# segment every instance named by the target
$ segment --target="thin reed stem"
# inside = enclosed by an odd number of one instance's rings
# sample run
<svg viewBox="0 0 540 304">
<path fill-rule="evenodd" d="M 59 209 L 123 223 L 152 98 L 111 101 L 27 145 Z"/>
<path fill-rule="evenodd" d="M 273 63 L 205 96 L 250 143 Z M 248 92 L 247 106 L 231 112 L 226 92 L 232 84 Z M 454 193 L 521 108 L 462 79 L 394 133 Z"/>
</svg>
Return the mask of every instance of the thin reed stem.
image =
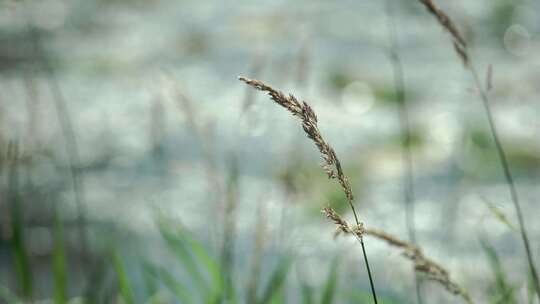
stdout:
<svg viewBox="0 0 540 304">
<path fill-rule="evenodd" d="M 238 202 L 238 182 L 239 176 L 237 159 L 235 157 L 231 157 L 230 162 L 230 166 L 227 179 L 227 187 L 225 195 L 224 217 L 223 220 L 223 242 L 221 252 L 221 259 L 220 259 L 222 270 L 224 274 L 224 296 L 223 301 L 228 302 L 234 298 L 234 261 L 236 237 L 237 214 Z"/>
<path fill-rule="evenodd" d="M 374 285 L 370 267 L 367 256 L 364 243 L 363 240 L 363 238 L 359 238 L 362 249 L 364 259 L 366 266 L 367 271 L 370 284 L 370 286 L 374 302 L 375 304 L 379 303 L 377 301 L 376 293 Z"/>
<path fill-rule="evenodd" d="M 80 154 L 78 148 L 77 140 L 73 125 L 64 96 L 59 84 L 53 68 L 42 48 L 39 34 L 35 28 L 30 24 L 30 17 L 28 17 L 27 24 L 32 45 L 35 57 L 39 59 L 38 64 L 41 64 L 42 68 L 47 75 L 48 84 L 52 95 L 57 117 L 65 143 L 65 147 L 69 160 L 69 170 L 73 188 L 77 212 L 79 239 L 82 253 L 81 258 L 84 263 L 88 257 L 88 238 L 86 228 L 87 223 L 85 214 L 86 214 L 84 203 L 85 196 L 84 185 L 80 171 Z"/>
<path fill-rule="evenodd" d="M 471 73 L 476 87 L 479 92 L 482 103 L 487 117 L 490 130 L 495 143 L 496 149 L 503 171 L 510 194 L 518 219 L 521 237 L 523 241 L 529 267 L 533 280 L 538 299 L 540 300 L 540 280 L 534 263 L 534 259 L 530 248 L 530 244 L 520 204 L 519 198 L 504 148 L 501 142 L 495 122 L 492 113 L 490 105 L 490 98 L 480 80 L 480 78 L 469 53 L 467 45 L 464 39 L 450 18 L 440 9 L 434 4 L 433 0 L 419 0 L 431 14 L 435 16 L 443 28 L 451 35 L 454 44 L 454 48 L 458 55 L 462 60 L 465 66 Z"/>
<path fill-rule="evenodd" d="M 361 230 L 363 226 L 360 221 L 353 203 L 354 199 L 353 193 L 347 177 L 344 173 L 339 160 L 333 148 L 325 141 L 320 132 L 317 125 L 318 121 L 315 113 L 309 104 L 304 101 L 300 102 L 291 94 L 287 95 L 271 87 L 260 81 L 243 77 L 239 77 L 240 80 L 253 87 L 258 90 L 266 92 L 274 102 L 288 110 L 294 116 L 301 119 L 302 127 L 308 138 L 312 140 L 321 154 L 323 161 L 322 167 L 330 179 L 336 179 L 340 185 L 346 197 L 348 203 L 354 215 L 356 226 L 351 230 L 357 231 L 356 236 L 361 245 L 363 256 L 365 262 L 374 303 L 377 304 L 377 297 L 364 243 L 363 243 Z M 326 213 L 327 207 L 322 211 Z M 327 217 L 333 218 L 327 214 Z"/>
<path fill-rule="evenodd" d="M 525 249 L 527 260 L 529 265 L 535 288 L 539 300 L 540 302 L 540 281 L 530 246 L 528 234 L 526 229 L 518 195 L 505 151 L 499 136 L 497 127 L 495 123 L 490 105 L 490 100 L 488 95 L 480 80 L 477 71 L 471 62 L 469 69 L 474 79 L 475 84 L 479 92 L 489 125 L 504 174 L 509 190 L 510 194 L 517 216 L 520 229 L 520 233 Z"/>
<path fill-rule="evenodd" d="M 403 185 L 405 209 L 405 221 L 409 239 L 412 244 L 417 244 L 415 222 L 415 196 L 413 166 L 411 147 L 411 131 L 408 104 L 406 94 L 403 66 L 399 52 L 399 46 L 396 31 L 395 17 L 392 4 L 386 1 L 385 6 L 387 16 L 390 44 L 389 55 L 392 68 L 396 99 L 398 106 L 398 112 L 401 135 L 402 161 L 404 168 L 403 181 Z M 423 304 L 421 280 L 416 272 L 414 272 L 415 280 L 415 289 L 418 304 Z"/>
</svg>

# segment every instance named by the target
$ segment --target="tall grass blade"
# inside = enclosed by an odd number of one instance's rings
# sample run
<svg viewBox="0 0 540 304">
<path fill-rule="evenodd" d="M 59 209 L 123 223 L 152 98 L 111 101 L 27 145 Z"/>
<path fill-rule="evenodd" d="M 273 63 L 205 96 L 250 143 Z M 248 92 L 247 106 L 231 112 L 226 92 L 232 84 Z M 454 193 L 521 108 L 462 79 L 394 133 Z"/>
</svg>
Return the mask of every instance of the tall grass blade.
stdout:
<svg viewBox="0 0 540 304">
<path fill-rule="evenodd" d="M 301 284 L 302 302 L 304 304 L 310 304 L 315 303 L 313 295 L 313 287 L 312 287 L 307 284 L 303 283 Z"/>
<path fill-rule="evenodd" d="M 0 285 L 0 303 L 23 303 L 23 301 L 19 299 L 16 295 L 12 294 L 12 292 L 6 287 L 2 285 Z"/>
<path fill-rule="evenodd" d="M 390 44 L 389 55 L 392 67 L 395 93 L 397 101 L 399 121 L 401 136 L 401 153 L 404 172 L 403 177 L 403 194 L 405 206 L 405 221 L 409 239 L 413 245 L 417 243 L 415 220 L 415 193 L 413 167 L 413 161 L 411 147 L 411 131 L 408 101 L 405 85 L 405 74 L 400 54 L 400 49 L 397 37 L 397 28 L 395 20 L 393 3 L 386 1 L 385 5 L 388 22 Z M 413 271 L 415 279 L 415 288 L 418 304 L 423 304 L 422 285 L 417 273 Z"/>
<path fill-rule="evenodd" d="M 325 285 L 322 295 L 321 300 L 321 304 L 332 304 L 334 300 L 334 297 L 336 290 L 338 282 L 338 269 L 339 263 L 338 258 L 335 258 L 332 263 L 331 266 Z"/>
<path fill-rule="evenodd" d="M 246 295 L 246 303 L 256 303 L 257 293 L 259 289 L 259 283 L 261 275 L 262 263 L 264 249 L 266 224 L 266 212 L 263 204 L 259 203 L 257 210 L 257 221 L 255 233 L 254 248 L 251 256 L 250 267 L 250 273 L 248 279 Z"/>
<path fill-rule="evenodd" d="M 65 149 L 68 156 L 69 172 L 72 183 L 77 212 L 77 222 L 79 235 L 79 239 L 82 253 L 81 259 L 84 263 L 88 257 L 88 237 L 86 227 L 85 192 L 83 176 L 80 169 L 81 162 L 78 144 L 76 135 L 65 97 L 58 81 L 53 65 L 49 59 L 42 45 L 40 33 L 34 26 L 32 22 L 32 17 L 34 12 L 30 11 L 30 7 L 26 6 L 27 21 L 26 21 L 34 58 L 37 58 L 37 63 L 43 71 L 47 75 L 46 79 L 52 96 L 53 103 L 62 134 L 65 144 Z"/>
<path fill-rule="evenodd" d="M 519 232 L 519 230 L 508 218 L 503 211 L 502 211 L 496 206 L 488 201 L 484 199 L 484 201 L 487 205 L 488 209 L 494 217 L 496 219 L 503 224 L 507 226 L 510 230 L 514 231 Z"/>
<path fill-rule="evenodd" d="M 12 237 L 11 242 L 11 246 L 13 251 L 14 263 L 21 294 L 23 298 L 27 299 L 31 298 L 33 290 L 32 274 L 29 261 L 29 256 L 24 239 L 23 215 L 22 200 L 19 191 L 18 158 L 18 145 L 10 142 L 8 149 L 9 168 L 8 175 L 8 201 L 11 220 Z"/>
<path fill-rule="evenodd" d="M 282 257 L 278 263 L 271 276 L 264 290 L 262 297 L 259 299 L 258 304 L 264 304 L 269 303 L 273 299 L 275 295 L 279 293 L 283 287 L 285 282 L 293 260 L 289 257 Z"/>
<path fill-rule="evenodd" d="M 158 221 L 159 229 L 171 248 L 176 251 L 177 255 L 181 256 L 181 261 L 192 279 L 194 279 L 198 289 L 204 299 L 204 303 L 217 303 L 221 301 L 224 293 L 225 286 L 223 273 L 219 264 L 215 258 L 209 253 L 207 249 L 193 238 L 186 229 L 161 217 Z M 207 281 L 204 274 L 209 276 Z M 173 229 L 173 225 L 178 226 Z"/>
<path fill-rule="evenodd" d="M 192 279 L 194 280 L 196 286 L 201 294 L 201 296 L 205 296 L 208 289 L 208 286 L 203 276 L 199 270 L 194 256 L 192 254 L 189 246 L 182 237 L 178 233 L 174 233 L 172 229 L 163 221 L 159 224 L 159 230 L 163 238 L 166 242 L 168 246 L 174 253 L 178 258 L 179 261 Z"/>
<path fill-rule="evenodd" d="M 233 298 L 234 284 L 233 278 L 234 266 L 236 224 L 237 220 L 236 215 L 238 200 L 238 185 L 239 173 L 237 161 L 235 157 L 231 157 L 227 181 L 225 205 L 223 229 L 223 241 L 220 261 L 225 282 L 225 289 L 224 300 L 229 301 Z"/>
<path fill-rule="evenodd" d="M 54 240 L 53 256 L 54 280 L 54 300 L 56 304 L 62 304 L 66 303 L 67 292 L 66 291 L 66 283 L 67 273 L 66 269 L 64 235 L 64 228 L 58 210 L 55 210 L 54 215 L 54 234 L 53 232 Z"/>
<path fill-rule="evenodd" d="M 200 263 L 204 266 L 209 275 L 211 279 L 210 298 L 210 303 L 214 303 L 218 302 L 222 298 L 224 291 L 225 287 L 225 283 L 219 263 L 213 258 L 203 246 L 190 238 L 186 238 L 191 247 L 192 251 L 197 258 Z"/>
<path fill-rule="evenodd" d="M 114 267 L 117 277 L 120 290 L 120 294 L 125 304 L 134 304 L 135 300 L 132 288 L 129 281 L 121 256 L 115 251 L 113 251 L 112 256 L 113 263 Z"/>
<path fill-rule="evenodd" d="M 177 280 L 174 275 L 169 272 L 168 270 L 161 267 L 157 267 L 155 272 L 159 277 L 164 284 L 167 289 L 183 303 L 193 303 L 193 301 L 189 289 L 185 287 L 183 283 Z"/>
<path fill-rule="evenodd" d="M 154 269 L 150 262 L 145 260 L 143 260 L 142 265 L 142 273 L 147 299 L 152 299 L 154 295 L 158 292 L 158 284 L 156 283 L 156 279 L 157 275 L 154 273 Z M 149 300 L 150 304 L 155 302 L 153 300 Z"/>
<path fill-rule="evenodd" d="M 529 274 L 528 278 L 527 287 L 528 304 L 534 304 L 535 302 L 535 285 L 534 279 L 532 274 Z"/>
<path fill-rule="evenodd" d="M 485 112 L 489 127 L 496 149 L 498 157 L 509 192 L 511 200 L 515 210 L 519 226 L 519 230 L 522 240 L 530 273 L 533 279 L 534 285 L 539 302 L 540 300 L 540 278 L 537 271 L 527 231 L 519 197 L 515 184 L 514 178 L 508 161 L 506 151 L 500 138 L 499 133 L 491 107 L 491 99 L 488 92 L 492 83 L 486 88 L 482 82 L 476 69 L 474 63 L 470 57 L 467 43 L 449 16 L 435 4 L 434 0 L 419 0 L 429 12 L 437 19 L 439 23 L 452 37 L 455 50 L 472 76 L 475 86 L 478 91 L 481 102 Z"/>
<path fill-rule="evenodd" d="M 494 247 L 490 245 L 486 239 L 481 239 L 480 242 L 494 275 L 495 279 L 495 291 L 496 291 L 494 303 L 503 303 L 512 304 L 517 303 L 515 296 L 515 288 L 508 283 L 506 272 L 505 272 L 498 256 Z"/>
<path fill-rule="evenodd" d="M 94 259 L 90 268 L 91 270 L 88 277 L 85 288 L 84 293 L 84 298 L 83 302 L 87 304 L 102 303 L 103 301 L 99 298 L 103 292 L 108 269 L 109 269 L 109 264 L 105 262 L 105 258 L 100 258 L 98 259 Z"/>
</svg>

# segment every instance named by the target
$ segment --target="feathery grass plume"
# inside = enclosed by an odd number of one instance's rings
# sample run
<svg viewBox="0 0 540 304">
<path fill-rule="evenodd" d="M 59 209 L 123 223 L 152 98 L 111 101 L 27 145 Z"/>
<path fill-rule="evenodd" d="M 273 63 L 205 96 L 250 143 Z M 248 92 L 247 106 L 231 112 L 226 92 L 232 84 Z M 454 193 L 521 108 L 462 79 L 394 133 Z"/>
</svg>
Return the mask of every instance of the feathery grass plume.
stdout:
<svg viewBox="0 0 540 304">
<path fill-rule="evenodd" d="M 403 249 L 403 255 L 414 263 L 415 270 L 423 275 L 428 280 L 436 282 L 445 287 L 447 291 L 457 296 L 460 296 L 465 302 L 470 304 L 473 303 L 468 291 L 452 280 L 448 271 L 441 265 L 430 259 L 425 256 L 419 247 L 409 242 L 404 241 L 397 238 L 396 237 L 381 230 L 369 228 L 365 230 L 365 234 L 385 241 L 392 246 L 393 246 Z"/>
<path fill-rule="evenodd" d="M 350 227 L 348 223 L 344 219 L 343 221 L 342 217 L 330 207 L 326 207 L 322 209 L 322 213 L 329 219 L 335 223 L 337 229 L 335 233 L 335 237 L 342 233 L 351 234 L 358 238 L 362 238 L 365 232 L 362 222 L 354 227 Z"/>
<path fill-rule="evenodd" d="M 302 120 L 302 126 L 308 137 L 313 141 L 320 152 L 324 161 L 322 167 L 330 179 L 337 179 L 343 190 L 350 206 L 353 211 L 356 220 L 360 225 L 353 202 L 354 198 L 350 184 L 342 169 L 340 162 L 331 146 L 325 142 L 317 126 L 318 121 L 316 115 L 310 105 L 305 102 L 300 102 L 292 95 L 287 96 L 281 92 L 274 89 L 258 80 L 249 79 L 244 77 L 239 77 L 239 79 L 249 85 L 261 91 L 265 91 L 274 101 Z"/>
<path fill-rule="evenodd" d="M 390 245 L 399 248 L 403 250 L 403 255 L 414 263 L 414 267 L 415 271 L 425 276 L 429 280 L 437 282 L 447 289 L 446 290 L 453 294 L 461 297 L 465 302 L 469 304 L 473 303 L 467 291 L 451 279 L 449 273 L 444 267 L 428 258 L 424 255 L 419 247 L 409 242 L 401 240 L 394 236 L 381 230 L 371 228 L 351 229 L 350 225 L 338 214 L 331 208 L 323 208 L 323 213 L 336 224 L 339 233 L 351 234 L 358 238 L 364 235 L 368 235 L 384 241 Z"/>
<path fill-rule="evenodd" d="M 354 197 L 350 184 L 342 169 L 339 159 L 331 146 L 325 141 L 320 132 L 317 125 L 318 121 L 315 113 L 309 104 L 304 101 L 300 103 L 291 93 L 287 96 L 283 93 L 269 86 L 258 80 L 255 80 L 240 76 L 238 79 L 259 90 L 267 93 L 273 101 L 286 109 L 302 121 L 302 128 L 307 135 L 314 143 L 320 152 L 324 161 L 322 167 L 330 179 L 337 179 L 346 197 L 355 219 L 356 224 L 356 228 L 352 228 L 353 231 L 360 231 L 362 226 L 353 203 Z M 373 297 L 374 303 L 377 304 L 377 300 L 376 293 L 361 232 L 357 234 L 357 238 L 361 245 L 367 272 Z"/>
<path fill-rule="evenodd" d="M 540 279 L 535 265 L 527 232 L 520 204 L 519 198 L 504 148 L 498 134 L 498 130 L 492 112 L 488 92 L 492 87 L 491 78 L 492 80 L 492 68 L 488 67 L 488 80 L 485 88 L 482 82 L 469 54 L 467 48 L 467 44 L 457 28 L 448 16 L 440 9 L 436 6 L 432 0 L 419 0 L 427 9 L 452 36 L 455 50 L 462 60 L 472 75 L 475 85 L 479 93 L 493 138 L 497 152 L 510 194 L 511 200 L 514 206 L 518 220 L 521 236 L 524 246 L 527 260 L 538 299 L 540 300 Z"/>
</svg>

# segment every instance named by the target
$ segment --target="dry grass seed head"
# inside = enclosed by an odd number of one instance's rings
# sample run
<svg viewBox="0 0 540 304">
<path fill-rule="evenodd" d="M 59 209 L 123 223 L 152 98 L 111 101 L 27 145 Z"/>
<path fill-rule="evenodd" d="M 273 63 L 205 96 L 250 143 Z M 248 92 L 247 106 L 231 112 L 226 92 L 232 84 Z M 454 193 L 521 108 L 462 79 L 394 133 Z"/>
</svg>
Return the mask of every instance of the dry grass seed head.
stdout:
<svg viewBox="0 0 540 304">
<path fill-rule="evenodd" d="M 302 121 L 302 128 L 309 138 L 313 141 L 320 152 L 324 162 L 322 166 L 329 178 L 336 179 L 337 177 L 339 183 L 343 189 L 348 201 L 351 205 L 354 198 L 350 184 L 333 149 L 323 138 L 317 126 L 318 121 L 315 113 L 308 103 L 298 101 L 292 94 L 286 95 L 280 91 L 276 90 L 260 81 L 243 77 L 239 77 L 240 80 L 253 87 L 268 94 L 272 100 L 286 109 L 296 117 Z"/>
<path fill-rule="evenodd" d="M 366 229 L 365 234 L 385 241 L 392 246 L 403 249 L 403 255 L 413 262 L 415 271 L 419 272 L 427 279 L 441 284 L 447 291 L 464 299 L 466 303 L 473 303 L 467 291 L 456 283 L 451 279 L 448 271 L 444 267 L 432 260 L 426 257 L 418 246 L 415 245 L 406 241 L 401 240 L 394 236 L 381 230 L 375 229 Z"/>
<path fill-rule="evenodd" d="M 455 24 L 452 20 L 446 13 L 436 6 L 433 0 L 419 0 L 424 6 L 438 21 L 441 26 L 452 36 L 454 49 L 462 61 L 465 66 L 469 66 L 469 57 L 467 49 L 467 45 L 465 40 Z"/>
</svg>

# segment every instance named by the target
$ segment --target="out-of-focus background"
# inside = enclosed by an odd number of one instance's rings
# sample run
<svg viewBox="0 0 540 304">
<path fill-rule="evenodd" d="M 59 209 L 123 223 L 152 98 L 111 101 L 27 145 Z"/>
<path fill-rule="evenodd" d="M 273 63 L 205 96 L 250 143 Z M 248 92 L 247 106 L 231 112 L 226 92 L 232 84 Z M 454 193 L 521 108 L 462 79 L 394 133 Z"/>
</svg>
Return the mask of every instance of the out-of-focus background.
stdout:
<svg viewBox="0 0 540 304">
<path fill-rule="evenodd" d="M 382 229 L 407 241 L 404 188 L 410 172 L 403 162 L 403 132 L 391 53 L 398 53 L 402 64 L 410 126 L 416 237 L 425 254 L 449 269 L 452 279 L 468 289 L 476 303 L 535 303 L 516 217 L 477 88 L 453 50 L 450 38 L 418 1 L 264 1 L 79 0 L 3 1 L 0 5 L 0 302 L 179 303 L 315 303 L 372 303 L 360 248 L 352 237 L 334 237 L 335 226 L 319 212 L 322 207 L 331 206 L 349 221 L 353 217 L 338 184 L 328 179 L 319 167 L 320 157 L 294 117 L 262 95 L 237 80 L 238 75 L 260 79 L 311 104 L 318 116 L 321 132 L 336 151 L 351 182 L 359 215 L 366 226 Z M 538 208 L 540 168 L 540 40 L 540 2 L 531 0 L 438 1 L 470 42 L 470 50 L 482 82 L 488 82 L 493 114 L 515 179 L 536 261 L 540 259 Z M 395 248 L 367 236 L 364 240 L 381 303 L 417 303 L 412 264 Z M 427 279 L 421 284 L 425 303 L 461 303 L 459 299 Z"/>
</svg>

